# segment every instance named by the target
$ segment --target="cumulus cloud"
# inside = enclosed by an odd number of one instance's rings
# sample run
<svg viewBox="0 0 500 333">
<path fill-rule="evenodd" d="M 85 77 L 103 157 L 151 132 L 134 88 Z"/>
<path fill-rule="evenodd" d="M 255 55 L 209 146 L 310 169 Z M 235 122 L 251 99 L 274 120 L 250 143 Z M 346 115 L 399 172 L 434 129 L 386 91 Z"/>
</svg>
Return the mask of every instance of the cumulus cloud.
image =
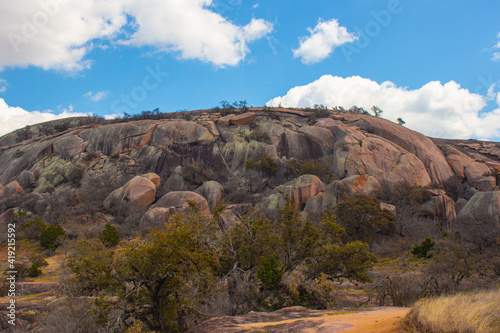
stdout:
<svg viewBox="0 0 500 333">
<path fill-rule="evenodd" d="M 311 35 L 307 37 L 301 37 L 299 40 L 299 47 L 293 50 L 294 58 L 301 58 L 302 63 L 311 64 L 319 62 L 325 59 L 333 52 L 335 48 L 344 44 L 354 42 L 357 38 L 354 33 L 348 32 L 346 28 L 339 25 L 338 21 L 335 19 L 324 21 L 319 20 L 318 24 L 313 29 L 309 28 L 307 29 Z"/>
<path fill-rule="evenodd" d="M 83 113 L 72 112 L 72 106 L 71 106 L 59 113 L 55 113 L 50 111 L 27 111 L 19 107 L 8 106 L 4 99 L 0 98 L 0 137 L 10 132 L 28 125 L 36 124 L 42 122 L 70 117 L 83 116 L 87 115 Z"/>
<path fill-rule="evenodd" d="M 244 26 L 238 26 L 228 21 L 219 14 L 209 10 L 208 6 L 213 2 L 209 0 L 191 0 L 177 1 L 154 0 L 146 7 L 141 1 L 132 1 L 129 7 L 129 12 L 134 14 L 139 28 L 125 43 L 134 46 L 155 45 L 159 50 L 178 53 L 181 59 L 199 59 L 207 62 L 211 62 L 218 66 L 236 65 L 245 58 L 249 51 L 248 43 L 263 37 L 272 31 L 272 24 L 261 19 L 252 19 L 250 23 Z"/>
<path fill-rule="evenodd" d="M 500 138 L 500 93 L 496 94 L 498 106 L 488 113 L 484 110 L 487 104 L 486 97 L 468 91 L 453 81 L 443 84 L 437 81 L 430 82 L 418 89 L 413 90 L 397 86 L 389 80 L 380 84 L 369 79 L 356 76 L 344 78 L 336 76 L 326 75 L 308 85 L 293 87 L 285 96 L 273 98 L 266 105 L 273 106 L 281 105 L 285 107 L 310 107 L 316 104 L 322 104 L 330 107 L 341 106 L 348 108 L 354 105 L 370 110 L 373 105 L 377 105 L 384 111 L 383 117 L 393 121 L 400 117 L 404 119 L 407 127 L 433 137 L 456 138 L 485 138 L 496 139 Z"/>
<path fill-rule="evenodd" d="M 495 52 L 493 55 L 492 60 L 496 61 L 500 61 L 500 50 L 499 52 Z M 500 49 L 500 33 L 498 33 L 498 37 L 499 41 L 498 42 L 494 47 L 494 49 Z"/>
<path fill-rule="evenodd" d="M 71 1 L 65 0 L 24 0 L 22 1 L 0 1 L 0 70 L 6 67 L 35 66 L 45 69 L 56 69 L 71 72 L 77 72 L 91 66 L 91 61 L 85 58 L 96 46 L 108 43 L 136 46 L 152 46 L 161 51 L 175 52 L 183 59 L 197 59 L 212 63 L 218 66 L 234 66 L 244 59 L 249 52 L 249 43 L 272 32 L 272 24 L 262 19 L 253 19 L 247 25 L 241 26 L 234 24 L 211 10 L 212 0 L 150 0 L 146 6 L 141 0 L 118 0 L 114 1 L 88 0 Z"/>
<path fill-rule="evenodd" d="M 84 97 L 93 102 L 96 102 L 101 101 L 105 99 L 109 93 L 109 91 L 99 91 L 95 93 L 94 94 L 91 90 L 83 95 Z"/>
</svg>

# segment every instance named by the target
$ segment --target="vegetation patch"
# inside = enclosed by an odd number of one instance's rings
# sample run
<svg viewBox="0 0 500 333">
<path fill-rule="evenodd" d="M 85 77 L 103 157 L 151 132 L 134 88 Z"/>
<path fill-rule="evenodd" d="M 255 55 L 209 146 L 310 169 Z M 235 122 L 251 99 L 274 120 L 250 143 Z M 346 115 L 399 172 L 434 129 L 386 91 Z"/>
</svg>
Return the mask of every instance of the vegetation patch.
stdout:
<svg viewBox="0 0 500 333">
<path fill-rule="evenodd" d="M 408 332 L 432 332 L 455 333 L 493 333 L 500 332 L 500 289 L 464 294 L 459 294 L 452 296 L 444 296 L 428 299 L 424 299 L 416 303 L 413 309 L 405 319 L 405 325 Z"/>
</svg>

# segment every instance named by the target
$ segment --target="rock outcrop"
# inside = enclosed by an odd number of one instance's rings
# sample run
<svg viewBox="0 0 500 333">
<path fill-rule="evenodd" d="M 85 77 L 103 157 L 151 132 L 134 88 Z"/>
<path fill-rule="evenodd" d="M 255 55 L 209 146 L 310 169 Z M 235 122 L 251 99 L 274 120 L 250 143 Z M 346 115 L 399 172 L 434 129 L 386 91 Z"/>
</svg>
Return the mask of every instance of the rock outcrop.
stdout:
<svg viewBox="0 0 500 333">
<path fill-rule="evenodd" d="M 380 188 L 380 183 L 376 178 L 372 176 L 362 175 L 356 175 L 347 177 L 341 181 L 345 186 L 345 187 L 349 189 L 350 193 L 355 195 L 358 194 L 367 195 L 371 196 L 376 194 L 376 193 Z"/>
<path fill-rule="evenodd" d="M 302 209 L 306 205 L 307 201 L 315 196 L 319 193 L 324 191 L 325 187 L 322 181 L 317 176 L 311 175 L 303 175 L 296 179 L 283 185 L 278 186 L 265 200 L 265 206 L 270 209 L 282 208 L 285 203 L 285 196 L 293 197 L 295 201 L 295 205 L 297 209 Z"/>
<path fill-rule="evenodd" d="M 36 182 L 34 174 L 32 172 L 24 170 L 17 178 L 16 180 L 23 189 L 32 189 L 36 187 Z"/>
<path fill-rule="evenodd" d="M 361 129 L 381 137 L 401 147 L 418 158 L 424 164 L 431 181 L 439 184 L 453 176 L 453 172 L 446 159 L 442 151 L 427 137 L 417 132 L 408 129 L 403 126 L 396 124 L 382 118 L 365 115 L 353 115 L 353 117 L 344 120 L 354 126 L 358 126 Z"/>
<path fill-rule="evenodd" d="M 284 204 L 283 195 L 294 195 L 296 208 L 303 210 L 303 217 L 321 216 L 324 211 L 334 208 L 344 194 L 364 194 L 373 196 L 384 183 L 408 182 L 419 187 L 434 183 L 442 184 L 453 176 L 457 177 L 457 204 L 439 190 L 432 190 L 433 198 L 428 207 L 444 225 L 454 226 L 454 211 L 470 211 L 469 206 L 483 204 L 476 199 L 464 203 L 473 194 L 488 193 L 497 187 L 496 178 L 500 172 L 500 148 L 498 144 L 471 140 L 459 141 L 429 138 L 379 117 L 341 111 L 274 108 L 251 108 L 247 110 L 232 109 L 231 114 L 221 117 L 220 112 L 207 110 L 161 114 L 155 119 L 119 122 L 87 118 L 69 120 L 62 125 L 61 121 L 53 122 L 63 129 L 49 134 L 39 130 L 41 125 L 34 125 L 28 136 L 15 132 L 0 138 L 0 195 L 5 207 L 21 208 L 23 199 L 25 208 L 44 215 L 58 205 L 73 207 L 83 204 L 79 190 L 94 188 L 110 193 L 104 201 L 102 210 L 99 201 L 95 210 L 114 214 L 147 211 L 152 220 L 164 222 L 174 212 L 186 209 L 186 200 L 194 200 L 206 215 L 223 200 L 233 200 L 230 204 L 251 204 L 273 209 Z M 327 185 L 314 175 L 303 175 L 288 183 L 286 169 L 291 159 L 319 163 L 335 175 L 337 180 Z M 168 204 L 151 207 L 158 192 L 173 196 Z M 229 225 L 238 220 L 238 213 L 222 222 Z M 125 184 L 117 190 L 115 184 Z"/>
<path fill-rule="evenodd" d="M 459 229 L 461 228 L 481 230 L 490 230 L 491 232 L 500 230 L 500 191 L 494 191 L 492 192 L 479 192 L 474 195 L 460 211 L 457 218 L 459 225 Z"/>
<path fill-rule="evenodd" d="M 199 194 L 205 198 L 211 210 L 212 210 L 221 204 L 224 196 L 224 189 L 222 185 L 215 181 L 206 181 L 199 188 L 194 191 Z"/>
<path fill-rule="evenodd" d="M 9 198 L 17 195 L 21 195 L 25 193 L 23 189 L 17 181 L 12 181 L 1 189 L 0 190 L 0 200 L 8 199 Z"/>
<path fill-rule="evenodd" d="M 53 147 L 54 152 L 59 155 L 63 158 L 71 158 L 82 152 L 84 148 L 84 140 L 76 135 L 69 135 L 71 136 L 66 136 L 54 142 Z"/>
<path fill-rule="evenodd" d="M 150 180 L 141 176 L 136 176 L 128 182 L 122 187 L 110 193 L 105 200 L 103 204 L 105 209 L 110 212 L 116 213 L 120 211 L 141 211 L 146 209 L 154 202 L 156 193 L 156 185 Z"/>
<path fill-rule="evenodd" d="M 175 191 L 168 193 L 158 200 L 158 202 L 151 207 L 151 211 L 157 208 L 173 208 L 177 212 L 183 212 L 189 209 L 189 202 L 195 203 L 197 208 L 201 214 L 208 216 L 211 215 L 207 200 L 197 193 L 189 191 Z"/>
</svg>

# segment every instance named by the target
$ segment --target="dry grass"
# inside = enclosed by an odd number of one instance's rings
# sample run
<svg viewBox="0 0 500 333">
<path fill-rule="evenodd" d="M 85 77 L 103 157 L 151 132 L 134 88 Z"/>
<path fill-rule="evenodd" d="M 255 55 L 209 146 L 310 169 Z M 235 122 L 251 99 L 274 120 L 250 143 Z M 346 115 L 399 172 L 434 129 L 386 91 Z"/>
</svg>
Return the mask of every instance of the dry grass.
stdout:
<svg viewBox="0 0 500 333">
<path fill-rule="evenodd" d="M 490 290 L 467 294 L 460 294 L 453 296 L 443 296 L 436 298 L 424 299 L 416 303 L 413 309 L 405 320 L 406 327 L 410 332 L 477 333 L 496 333 L 500 332 L 500 289 Z"/>
</svg>

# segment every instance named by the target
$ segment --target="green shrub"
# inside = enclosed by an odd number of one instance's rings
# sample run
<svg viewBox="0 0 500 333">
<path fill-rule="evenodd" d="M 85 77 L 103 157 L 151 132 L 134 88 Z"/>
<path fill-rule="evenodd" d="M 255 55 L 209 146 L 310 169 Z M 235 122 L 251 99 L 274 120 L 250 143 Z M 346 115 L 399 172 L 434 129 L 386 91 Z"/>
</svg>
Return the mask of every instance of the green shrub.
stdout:
<svg viewBox="0 0 500 333">
<path fill-rule="evenodd" d="M 278 172 L 278 166 L 276 162 L 266 153 L 262 154 L 259 161 L 257 162 L 250 159 L 245 162 L 245 169 L 254 169 L 260 171 L 264 174 L 269 177 L 276 175 Z"/>
<path fill-rule="evenodd" d="M 427 238 L 419 245 L 415 244 L 411 253 L 420 258 L 430 258 L 434 255 L 432 251 L 434 250 L 435 243 L 431 238 Z"/>
<path fill-rule="evenodd" d="M 40 240 L 40 235 L 42 230 L 43 230 L 48 226 L 44 223 L 43 223 L 39 217 L 36 217 L 23 225 L 21 235 L 26 238 L 32 240 L 36 240 L 36 241 Z"/>
<path fill-rule="evenodd" d="M 40 236 L 40 242 L 43 247 L 47 249 L 51 249 L 54 250 L 60 245 L 62 238 L 63 240 L 66 236 L 64 229 L 60 226 L 49 226 L 41 231 Z"/>
<path fill-rule="evenodd" d="M 274 290 L 279 288 L 281 281 L 283 277 L 283 272 L 280 268 L 280 264 L 274 256 L 269 257 L 263 257 L 260 261 L 257 271 L 257 277 L 262 283 L 264 288 L 268 290 Z"/>
<path fill-rule="evenodd" d="M 107 245 L 108 246 L 114 246 L 118 244 L 120 240 L 116 228 L 108 223 L 107 223 L 104 230 L 100 233 L 100 238 L 103 244 Z"/>
<path fill-rule="evenodd" d="M 32 277 L 38 277 L 42 272 L 40 268 L 39 268 L 34 264 L 32 264 L 29 270 L 29 276 Z"/>
</svg>

